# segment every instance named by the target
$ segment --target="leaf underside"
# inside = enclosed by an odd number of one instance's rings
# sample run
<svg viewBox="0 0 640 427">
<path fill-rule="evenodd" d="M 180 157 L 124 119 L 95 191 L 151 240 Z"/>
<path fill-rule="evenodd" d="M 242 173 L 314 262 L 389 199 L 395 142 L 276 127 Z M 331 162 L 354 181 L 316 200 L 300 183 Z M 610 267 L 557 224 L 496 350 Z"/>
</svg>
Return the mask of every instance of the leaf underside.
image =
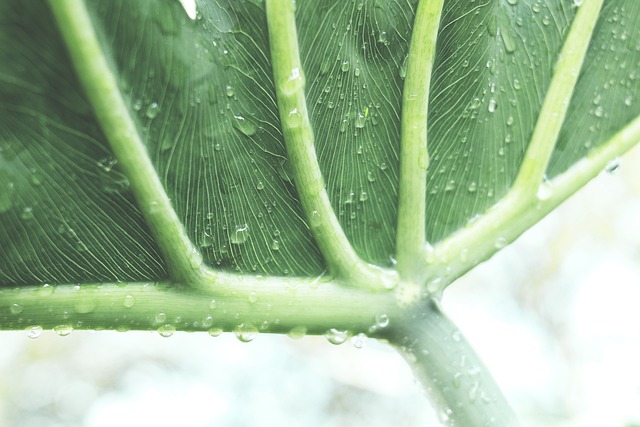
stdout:
<svg viewBox="0 0 640 427">
<path fill-rule="evenodd" d="M 260 275 L 316 276 L 326 269 L 299 202 L 285 151 L 275 93 L 265 11 L 261 0 L 198 2 L 198 18 L 192 22 L 176 0 L 130 1 L 87 2 L 97 30 L 144 143 L 178 215 L 207 264 L 216 269 Z M 149 281 L 167 278 L 166 266 L 80 86 L 46 3 L 5 1 L 0 7 L 0 286 L 117 281 Z M 438 242 L 496 203 L 513 183 L 529 141 L 559 53 L 577 8 L 571 1 L 446 0 L 438 40 L 429 102 L 428 143 L 431 159 L 427 183 L 426 231 L 429 242 Z M 366 261 L 388 267 L 395 251 L 402 89 L 416 1 L 298 1 L 296 15 L 301 58 L 306 78 L 306 95 L 320 165 L 333 208 L 356 252 Z M 555 177 L 601 144 L 640 113 L 640 15 L 633 0 L 607 0 L 604 6 L 546 175 Z"/>
</svg>

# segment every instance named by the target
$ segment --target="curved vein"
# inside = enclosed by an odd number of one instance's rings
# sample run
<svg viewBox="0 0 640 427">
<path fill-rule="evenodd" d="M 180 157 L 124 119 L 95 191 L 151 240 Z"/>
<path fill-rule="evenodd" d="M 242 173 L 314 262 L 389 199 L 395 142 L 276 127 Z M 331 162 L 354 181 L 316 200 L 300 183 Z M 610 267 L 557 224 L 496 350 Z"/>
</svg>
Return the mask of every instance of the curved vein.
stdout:
<svg viewBox="0 0 640 427">
<path fill-rule="evenodd" d="M 266 0 L 266 9 L 270 44 L 277 100 L 287 153 L 292 167 L 295 183 L 308 223 L 332 274 L 343 280 L 350 285 L 377 290 L 388 288 L 394 284 L 392 273 L 369 264 L 360 259 L 347 238 L 332 208 L 315 152 L 313 131 L 309 120 L 304 90 L 304 77 L 299 55 L 295 17 L 295 4 L 290 0 Z"/>
<path fill-rule="evenodd" d="M 135 124 L 129 113 L 119 88 L 117 80 L 103 51 L 83 0 L 51 0 L 49 3 L 64 39 L 81 82 L 113 151 L 129 180 L 131 189 L 144 216 L 161 250 L 173 280 L 184 283 L 195 283 L 202 270 L 202 257 L 186 234 L 174 210 L 151 161 L 146 148 L 139 135 Z"/>
<path fill-rule="evenodd" d="M 483 215 L 438 244 L 434 253 L 430 253 L 424 258 L 427 264 L 432 264 L 429 276 L 435 285 L 428 291 L 437 293 L 458 277 L 511 242 L 596 175 L 599 171 L 590 166 L 589 172 L 580 179 L 562 177 L 575 175 L 573 168 L 554 180 L 567 180 L 565 191 L 553 194 L 552 186 L 544 182 L 546 169 L 562 126 L 602 5 L 604 0 L 585 0 L 575 17 L 561 52 L 528 148 L 519 173 L 514 184 L 505 197 L 486 211 Z M 544 194 L 544 200 L 537 197 L 541 185 L 549 186 L 550 196 Z M 629 149 L 629 142 L 621 143 L 614 137 L 610 143 L 624 146 L 623 153 Z M 636 133 L 627 130 L 625 135 Z"/>
<path fill-rule="evenodd" d="M 400 166 L 399 199 L 396 244 L 396 255 L 399 274 L 405 279 L 419 279 L 422 261 L 424 255 L 426 236 L 425 232 L 426 222 L 426 184 L 429 161 L 427 142 L 427 115 L 430 83 L 436 50 L 437 35 L 444 0 L 421 0 L 417 9 L 410 48 L 403 95 L 401 127 Z"/>
<path fill-rule="evenodd" d="M 522 193 L 524 197 L 536 196 L 539 187 L 543 181 L 549 160 L 552 154 L 568 109 L 575 86 L 586 55 L 587 49 L 604 0 L 586 0 L 579 8 L 556 64 L 554 72 L 519 173 L 512 189 Z"/>
</svg>

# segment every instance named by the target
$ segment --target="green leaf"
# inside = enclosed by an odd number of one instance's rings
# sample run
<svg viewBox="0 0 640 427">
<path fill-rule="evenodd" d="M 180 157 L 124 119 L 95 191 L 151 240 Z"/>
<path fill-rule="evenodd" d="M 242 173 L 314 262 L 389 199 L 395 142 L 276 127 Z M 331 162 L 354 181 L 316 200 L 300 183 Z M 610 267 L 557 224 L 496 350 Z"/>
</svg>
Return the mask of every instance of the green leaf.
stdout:
<svg viewBox="0 0 640 427">
<path fill-rule="evenodd" d="M 90 30 L 98 35 L 101 50 L 126 106 L 125 119 L 132 120 L 168 199 L 179 223 L 208 270 L 250 276 L 331 277 L 342 254 L 318 244 L 324 231 L 314 230 L 314 217 L 308 210 L 294 170 L 308 166 L 290 163 L 282 118 L 282 91 L 273 71 L 289 60 L 286 53 L 272 55 L 273 39 L 263 1 L 197 2 L 197 17 L 192 20 L 177 0 L 127 1 L 89 2 Z M 119 126 L 103 124 L 93 111 L 101 101 L 89 100 L 78 79 L 98 79 L 72 63 L 66 48 L 83 41 L 64 42 L 45 3 L 8 1 L 1 4 L 0 49 L 0 285 L 7 287 L 50 284 L 157 281 L 182 281 L 172 273 L 171 246 L 160 241 L 175 232 L 157 230 L 113 148 L 110 136 Z M 492 209 L 513 188 L 535 130 L 546 126 L 538 121 L 563 46 L 574 29 L 571 25 L 580 7 L 564 1 L 445 0 L 438 30 L 432 74 L 417 77 L 430 80 L 426 126 L 429 158 L 425 195 L 425 245 L 444 242 L 439 264 L 451 263 L 445 245 L 461 236 L 477 243 L 468 223 Z M 328 231 L 344 233 L 344 254 L 351 248 L 363 264 L 393 270 L 397 249 L 398 195 L 401 186 L 400 169 L 402 103 L 417 2 L 360 1 L 298 1 L 295 21 L 312 144 L 331 209 L 339 227 Z M 509 216 L 512 225 L 504 239 L 507 244 L 595 174 L 595 161 L 575 180 L 571 167 L 592 155 L 601 161 L 621 154 L 637 139 L 640 55 L 639 19 L 632 0 L 607 0 L 601 12 L 589 12 L 597 22 L 589 48 L 576 85 L 567 89 L 572 97 L 546 173 L 541 179 L 565 179 L 560 195 L 519 222 Z M 463 248 L 472 261 L 462 261 L 449 282 L 498 249 L 474 244 Z M 430 281 L 445 267 L 429 270 L 428 258 L 421 267 Z M 533 199 L 517 204 L 518 210 L 535 203 Z M 617 133 L 627 125 L 634 128 L 620 137 Z"/>
<path fill-rule="evenodd" d="M 333 343 L 359 332 L 387 339 L 417 364 L 416 371 L 433 389 L 434 399 L 455 424 L 472 426 L 486 419 L 513 426 L 515 418 L 488 374 L 460 374 L 451 359 L 480 360 L 434 301 L 446 286 L 523 233 L 640 140 L 640 24 L 634 0 L 473 0 L 342 1 L 338 0 L 101 1 L 63 0 L 21 2 L 13 0 L 0 5 L 0 329 L 51 328 L 65 335 L 74 328 L 157 329 L 164 337 L 178 330 L 234 331 L 243 342 L 260 332 L 325 334 Z M 459 408 L 462 392 L 443 385 L 458 381 L 469 386 L 469 404 Z"/>
</svg>

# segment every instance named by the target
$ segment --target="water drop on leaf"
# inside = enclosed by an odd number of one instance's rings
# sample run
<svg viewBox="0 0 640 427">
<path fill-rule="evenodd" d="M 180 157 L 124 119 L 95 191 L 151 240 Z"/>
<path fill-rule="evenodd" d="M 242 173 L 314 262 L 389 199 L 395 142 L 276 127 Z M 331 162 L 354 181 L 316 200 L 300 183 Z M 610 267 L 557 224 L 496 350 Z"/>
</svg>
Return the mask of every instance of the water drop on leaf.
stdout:
<svg viewBox="0 0 640 427">
<path fill-rule="evenodd" d="M 223 330 L 220 328 L 212 328 L 207 331 L 209 335 L 213 337 L 217 337 L 223 333 Z"/>
<path fill-rule="evenodd" d="M 324 335 L 328 342 L 335 345 L 339 345 L 345 343 L 349 339 L 350 335 L 349 331 L 344 330 L 340 330 L 333 328 L 328 330 Z"/>
<path fill-rule="evenodd" d="M 247 136 L 252 136 L 256 133 L 257 129 L 256 125 L 252 122 L 246 119 L 242 116 L 236 115 L 234 118 L 233 124 L 234 128 L 241 132 L 243 134 Z"/>
<path fill-rule="evenodd" d="M 249 234 L 249 227 L 246 223 L 242 225 L 238 225 L 232 233 L 230 238 L 231 244 L 241 244 L 247 241 Z"/>
<path fill-rule="evenodd" d="M 157 330 L 158 334 L 161 336 L 166 338 L 171 336 L 175 333 L 176 329 L 174 325 L 168 324 L 167 324 L 160 326 Z"/>
<path fill-rule="evenodd" d="M 238 340 L 245 343 L 249 342 L 255 339 L 259 332 L 255 326 L 251 324 L 246 324 L 242 323 L 236 327 L 233 331 Z"/>
<path fill-rule="evenodd" d="M 11 314 L 15 315 L 19 314 L 23 311 L 23 307 L 20 305 L 16 303 L 12 304 L 11 303 L 10 310 Z"/>
<path fill-rule="evenodd" d="M 28 337 L 32 339 L 38 338 L 41 334 L 43 330 L 42 326 L 37 325 L 33 325 L 35 326 L 30 326 L 25 329 Z"/>
<path fill-rule="evenodd" d="M 148 105 L 145 114 L 149 119 L 153 119 L 158 115 L 159 111 L 159 107 L 157 103 L 153 102 Z"/>
<path fill-rule="evenodd" d="M 124 299 L 123 304 L 125 308 L 130 308 L 134 306 L 135 304 L 135 300 L 133 296 L 132 295 L 128 295 L 124 297 Z"/>
<path fill-rule="evenodd" d="M 287 333 L 288 337 L 292 339 L 299 339 L 303 338 L 306 334 L 307 330 L 307 328 L 302 326 L 297 326 L 293 328 Z"/>
<path fill-rule="evenodd" d="M 351 338 L 351 341 L 354 347 L 360 349 L 364 347 L 368 339 L 367 335 L 363 333 L 359 333 Z"/>
<path fill-rule="evenodd" d="M 58 325 L 53 327 L 53 331 L 59 336 L 66 336 L 70 335 L 73 330 L 73 326 L 64 324 L 62 325 Z"/>
</svg>

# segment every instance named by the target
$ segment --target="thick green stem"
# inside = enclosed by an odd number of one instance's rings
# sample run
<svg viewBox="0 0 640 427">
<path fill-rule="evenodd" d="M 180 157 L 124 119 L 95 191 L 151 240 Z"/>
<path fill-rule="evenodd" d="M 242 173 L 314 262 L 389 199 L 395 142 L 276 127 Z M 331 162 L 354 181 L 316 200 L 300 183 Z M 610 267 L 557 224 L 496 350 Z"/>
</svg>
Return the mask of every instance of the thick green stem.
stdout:
<svg viewBox="0 0 640 427">
<path fill-rule="evenodd" d="M 422 276 L 422 270 L 426 237 L 425 231 L 426 223 L 426 183 L 429 160 L 427 144 L 427 112 L 432 69 L 435 57 L 437 36 L 443 4 L 443 0 L 421 0 L 418 6 L 414 23 L 403 94 L 401 129 L 400 173 L 396 246 L 397 267 L 402 279 L 415 281 Z"/>
<path fill-rule="evenodd" d="M 497 426 L 502 427 L 514 427 L 519 425 L 516 417 L 499 388 L 478 356 L 453 322 L 442 313 L 436 301 L 429 299 L 420 302 L 407 311 L 399 322 L 394 323 L 384 332 L 384 336 L 401 351 L 428 392 L 445 425 L 463 427 Z"/>
<path fill-rule="evenodd" d="M 344 287 L 333 282 L 320 279 L 259 279 L 248 279 L 243 289 L 227 293 L 203 292 L 177 288 L 170 283 L 86 284 L 79 286 L 69 285 L 30 287 L 0 290 L 0 329 L 29 329 L 35 326 L 46 329 L 62 326 L 75 329 L 96 329 L 182 331 L 208 331 L 212 333 L 243 330 L 273 333 L 324 334 L 332 328 L 351 333 L 367 332 L 376 328 L 377 320 L 382 317 L 395 318 L 397 309 L 389 293 L 374 294 Z M 346 332 L 336 338 L 346 339 Z"/>
<path fill-rule="evenodd" d="M 123 98 L 116 78 L 105 56 L 83 0 L 51 0 L 50 4 L 80 80 L 95 111 L 96 115 L 118 161 L 129 180 L 131 189 L 144 216 L 161 250 L 172 277 L 177 282 L 192 284 L 203 272 L 201 255 L 191 242 L 175 212 L 153 165 Z"/>
<path fill-rule="evenodd" d="M 299 54 L 295 18 L 295 3 L 290 0 L 266 0 L 266 6 L 273 71 L 279 111 L 288 156 L 293 172 L 296 187 L 311 230 L 332 274 L 349 285 L 376 290 L 388 289 L 395 284 L 395 274 L 364 262 L 356 253 L 345 234 L 330 202 L 315 151 L 313 130 L 309 119 L 304 91 L 305 81 Z"/>
</svg>

